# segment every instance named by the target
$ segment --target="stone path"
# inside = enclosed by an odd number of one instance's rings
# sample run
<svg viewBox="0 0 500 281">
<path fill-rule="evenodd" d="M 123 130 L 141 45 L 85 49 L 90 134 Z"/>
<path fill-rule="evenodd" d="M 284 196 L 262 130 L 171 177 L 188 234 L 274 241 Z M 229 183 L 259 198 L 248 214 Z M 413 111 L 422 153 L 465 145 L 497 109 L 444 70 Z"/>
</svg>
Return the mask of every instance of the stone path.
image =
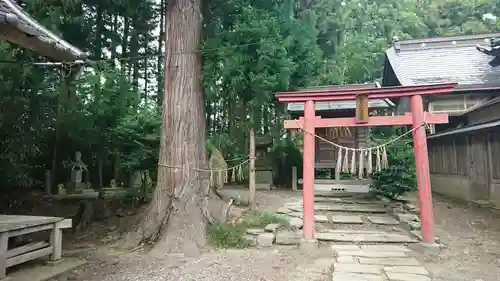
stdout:
<svg viewBox="0 0 500 281">
<path fill-rule="evenodd" d="M 419 263 L 415 258 L 411 257 L 411 250 L 404 246 L 382 245 L 331 245 L 335 256 L 335 260 L 332 266 L 332 281 L 365 281 L 379 280 L 382 281 L 386 280 L 393 281 L 431 281 L 429 274 L 425 268 L 419 265 Z"/>
<path fill-rule="evenodd" d="M 347 197 L 322 197 L 316 196 L 315 210 L 316 238 L 321 241 L 336 242 L 377 243 L 411 243 L 418 242 L 415 237 L 399 226 L 400 222 L 390 215 L 384 203 L 375 199 L 359 199 Z M 286 217 L 291 221 L 291 225 L 296 229 L 300 229 L 303 224 L 302 200 L 291 199 L 276 211 Z M 404 221 L 413 220 L 415 215 L 405 214 L 397 219 Z"/>
<path fill-rule="evenodd" d="M 332 258 L 319 258 L 311 263 L 306 263 L 302 264 L 291 271 L 288 276 L 288 280 L 293 281 L 321 281 L 325 280 L 336 281 L 432 281 L 429 273 L 416 259 L 412 257 L 412 251 L 403 245 L 366 245 L 344 244 L 333 244 L 331 246 Z"/>
<path fill-rule="evenodd" d="M 419 241 L 399 224 L 401 220 L 405 222 L 416 220 L 413 214 L 403 214 L 397 219 L 390 214 L 382 202 L 376 200 L 347 198 L 317 197 L 315 205 L 315 238 L 320 241 L 320 247 L 331 247 L 332 255 L 330 259 L 320 258 L 314 263 L 300 266 L 291 272 L 289 280 L 296 281 L 320 281 L 324 280 L 341 281 L 431 281 L 429 274 L 412 255 L 414 253 L 405 245 Z M 302 234 L 300 230 L 303 224 L 302 201 L 295 199 L 295 201 L 288 202 L 278 211 L 284 216 L 288 217 L 294 230 L 290 230 L 276 234 L 276 243 L 288 245 L 299 243 Z"/>
</svg>

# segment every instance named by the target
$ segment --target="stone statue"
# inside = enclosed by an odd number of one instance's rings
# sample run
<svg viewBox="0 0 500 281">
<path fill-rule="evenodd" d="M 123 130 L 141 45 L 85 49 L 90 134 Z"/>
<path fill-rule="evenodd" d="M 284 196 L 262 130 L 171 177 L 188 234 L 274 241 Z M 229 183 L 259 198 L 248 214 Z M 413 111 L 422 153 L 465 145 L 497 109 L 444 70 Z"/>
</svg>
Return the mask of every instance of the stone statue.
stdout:
<svg viewBox="0 0 500 281">
<path fill-rule="evenodd" d="M 88 188 L 87 184 L 82 183 L 82 175 L 84 170 L 87 174 L 88 172 L 88 168 L 86 164 L 82 161 L 81 157 L 81 153 L 80 151 L 76 151 L 75 156 L 75 160 L 73 161 L 69 161 L 69 163 L 64 167 L 70 168 L 71 175 L 71 179 L 67 186 L 67 190 L 74 192 Z"/>
</svg>

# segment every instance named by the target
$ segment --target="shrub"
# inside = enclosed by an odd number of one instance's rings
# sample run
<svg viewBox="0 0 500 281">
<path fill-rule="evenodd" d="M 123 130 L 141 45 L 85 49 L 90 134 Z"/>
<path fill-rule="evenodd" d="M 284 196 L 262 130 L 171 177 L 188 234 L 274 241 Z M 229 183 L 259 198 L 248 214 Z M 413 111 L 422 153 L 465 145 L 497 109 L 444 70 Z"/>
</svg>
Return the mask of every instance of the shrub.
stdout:
<svg viewBox="0 0 500 281">
<path fill-rule="evenodd" d="M 213 245 L 219 248 L 245 248 L 251 246 L 251 244 L 245 237 L 247 229 L 254 228 L 263 228 L 267 225 L 273 223 L 278 223 L 285 227 L 289 227 L 289 222 L 284 218 L 269 212 L 257 210 L 249 210 L 240 218 L 230 223 L 218 223 L 211 226 L 208 231 L 209 239 Z"/>
<path fill-rule="evenodd" d="M 404 195 L 409 192 L 412 192 L 416 190 L 416 173 L 413 148 L 412 143 L 409 139 L 402 139 L 397 141 L 387 148 L 389 168 L 372 174 L 373 183 L 370 187 L 378 193 L 393 199 Z"/>
</svg>

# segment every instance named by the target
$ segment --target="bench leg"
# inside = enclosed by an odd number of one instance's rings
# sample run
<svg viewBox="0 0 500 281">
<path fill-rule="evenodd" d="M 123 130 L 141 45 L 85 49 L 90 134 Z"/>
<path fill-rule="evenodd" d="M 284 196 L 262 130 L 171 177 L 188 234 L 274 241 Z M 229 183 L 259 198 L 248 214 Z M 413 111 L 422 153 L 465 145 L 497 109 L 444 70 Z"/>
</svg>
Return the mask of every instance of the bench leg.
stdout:
<svg viewBox="0 0 500 281">
<path fill-rule="evenodd" d="M 57 261 L 61 259 L 62 255 L 62 230 L 60 227 L 59 223 L 55 223 L 51 235 L 51 241 L 52 253 L 50 259 L 52 261 Z"/>
<path fill-rule="evenodd" d="M 0 233 L 0 279 L 2 279 L 6 277 L 6 263 L 7 259 L 8 243 L 8 239 L 9 237 L 8 232 L 2 232 L 4 233 Z"/>
</svg>

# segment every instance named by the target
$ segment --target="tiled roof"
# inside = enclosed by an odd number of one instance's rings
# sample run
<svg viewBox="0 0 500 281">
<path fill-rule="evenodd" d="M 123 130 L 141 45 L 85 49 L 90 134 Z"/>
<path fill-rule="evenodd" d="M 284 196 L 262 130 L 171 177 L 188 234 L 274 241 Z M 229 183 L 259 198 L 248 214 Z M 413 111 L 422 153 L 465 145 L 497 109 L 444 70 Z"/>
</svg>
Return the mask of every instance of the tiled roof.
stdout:
<svg viewBox="0 0 500 281">
<path fill-rule="evenodd" d="M 346 101 L 333 101 L 327 102 L 329 101 L 317 102 L 315 103 L 315 107 L 316 111 L 329 111 L 351 109 L 356 109 L 356 101 L 352 100 Z M 382 100 L 378 99 L 376 100 L 369 100 L 369 108 L 389 108 L 395 105 L 388 100 Z M 287 110 L 291 112 L 304 112 L 304 103 L 288 103 Z"/>
<path fill-rule="evenodd" d="M 454 82 L 458 83 L 457 89 L 496 86 L 500 86 L 500 66 L 492 66 L 490 63 L 495 57 L 486 54 L 477 50 L 477 45 L 488 45 L 491 37 L 500 37 L 500 33 L 491 33 L 489 34 L 466 36 L 443 37 L 401 41 L 394 43 L 393 46 L 386 51 L 387 60 L 392 68 L 401 85 L 406 86 L 437 83 L 443 83 Z"/>
<path fill-rule="evenodd" d="M 23 11 L 21 7 L 17 5 L 15 0 L 0 0 L 0 39 L 6 40 L 25 48 L 31 49 L 31 50 L 54 60 L 65 61 L 83 60 L 87 57 L 84 52 L 72 45 L 41 25 L 29 15 Z"/>
<path fill-rule="evenodd" d="M 329 111 L 351 109 L 356 109 L 356 101 L 352 100 L 348 101 L 332 101 L 316 102 L 315 107 L 316 111 Z M 336 85 L 332 85 L 316 87 L 312 87 L 304 89 L 300 91 L 327 90 L 337 91 L 340 90 L 348 90 L 371 89 L 380 87 L 380 85 L 373 83 L 368 84 L 356 84 Z M 395 106 L 390 100 L 386 99 L 383 100 L 379 99 L 374 100 L 369 100 L 369 108 L 387 108 Z M 289 103 L 287 106 L 287 110 L 290 112 L 304 112 L 304 103 Z"/>
</svg>

